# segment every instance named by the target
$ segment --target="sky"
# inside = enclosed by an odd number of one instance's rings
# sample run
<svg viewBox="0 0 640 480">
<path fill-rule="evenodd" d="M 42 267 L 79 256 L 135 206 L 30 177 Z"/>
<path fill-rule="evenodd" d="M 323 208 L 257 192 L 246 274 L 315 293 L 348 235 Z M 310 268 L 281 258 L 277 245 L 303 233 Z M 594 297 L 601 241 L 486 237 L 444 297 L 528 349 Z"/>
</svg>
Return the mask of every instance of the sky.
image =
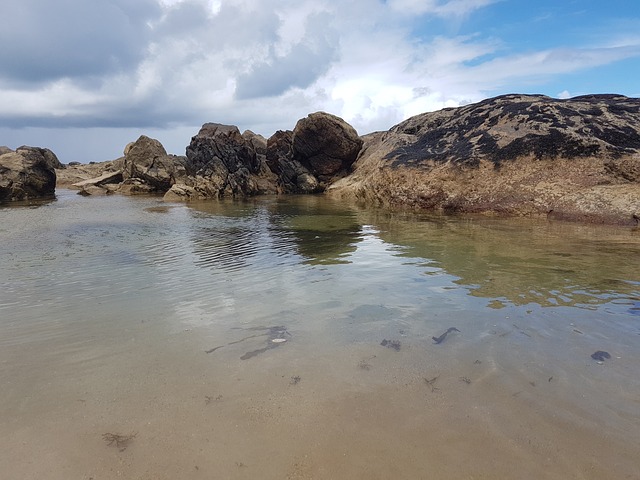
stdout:
<svg viewBox="0 0 640 480">
<path fill-rule="evenodd" d="M 412 115 L 457 106 L 508 93 L 538 93 L 561 99 L 589 93 L 613 93 L 640 97 L 640 2 L 636 0 L 121 0 L 1 0 L 0 13 L 0 144 L 14 149 L 23 144 L 51 148 L 63 163 L 111 160 L 121 156 L 125 145 L 143 134 L 159 139 L 170 153 L 184 155 L 186 146 L 204 123 L 212 122 L 235 125 L 269 137 L 278 130 L 292 130 L 299 119 L 320 110 L 341 116 L 361 134 L 387 129 Z"/>
</svg>

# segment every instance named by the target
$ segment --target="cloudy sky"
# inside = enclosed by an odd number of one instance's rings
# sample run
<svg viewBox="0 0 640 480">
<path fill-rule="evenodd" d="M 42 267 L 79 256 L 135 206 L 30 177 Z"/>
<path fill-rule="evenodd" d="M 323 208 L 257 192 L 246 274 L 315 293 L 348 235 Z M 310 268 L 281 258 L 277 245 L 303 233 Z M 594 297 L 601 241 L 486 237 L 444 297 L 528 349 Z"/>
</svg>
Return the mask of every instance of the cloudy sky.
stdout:
<svg viewBox="0 0 640 480">
<path fill-rule="evenodd" d="M 125 0 L 1 0 L 0 11 L 0 144 L 15 148 L 24 144 L 51 148 L 62 161 L 101 161 L 119 157 L 125 144 L 143 134 L 159 139 L 170 153 L 183 154 L 186 146 L 204 122 L 233 124 L 268 137 L 279 129 L 292 129 L 298 119 L 320 109 L 341 116 L 362 134 L 385 129 L 412 115 L 449 106 L 456 106 L 505 93 L 540 93 L 560 98 L 589 93 L 617 93 L 640 97 L 640 3 L 636 0 Z"/>
</svg>

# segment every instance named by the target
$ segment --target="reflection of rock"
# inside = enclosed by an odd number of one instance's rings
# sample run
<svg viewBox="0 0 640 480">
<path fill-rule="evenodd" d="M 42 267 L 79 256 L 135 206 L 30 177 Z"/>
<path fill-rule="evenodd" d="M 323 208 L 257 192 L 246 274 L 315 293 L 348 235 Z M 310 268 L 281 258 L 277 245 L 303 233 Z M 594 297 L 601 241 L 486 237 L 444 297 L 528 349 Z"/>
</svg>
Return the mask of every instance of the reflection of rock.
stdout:
<svg viewBox="0 0 640 480">
<path fill-rule="evenodd" d="M 287 202 L 285 209 L 278 208 L 277 215 L 273 217 L 271 230 L 273 234 L 294 241 L 298 253 L 307 259 L 309 264 L 334 264 L 348 262 L 343 257 L 355 251 L 361 239 L 361 227 L 351 211 L 334 205 L 330 202 L 324 202 L 321 197 L 299 197 L 296 202 L 292 201 Z"/>
<path fill-rule="evenodd" d="M 4 146 L 0 155 L 0 202 L 4 202 L 35 199 L 40 198 L 51 198 L 55 195 L 56 173 L 55 169 L 63 167 L 55 155 L 51 150 L 43 148 L 23 146 L 13 151 Z"/>
<path fill-rule="evenodd" d="M 404 247 L 401 256 L 426 259 L 430 271 L 443 271 L 458 278 L 455 283 L 469 290 L 469 294 L 492 301 L 496 299 L 517 305 L 536 304 L 543 306 L 588 306 L 611 302 L 611 292 L 632 297 L 637 296 L 637 283 L 613 280 L 609 272 L 616 271 L 618 279 L 637 279 L 636 264 L 627 260 L 638 256 L 638 243 L 630 240 L 629 231 L 605 230 L 601 227 L 530 219 L 479 219 L 472 221 L 431 215 L 416 218 L 411 215 L 368 212 L 362 211 L 360 223 L 374 225 L 383 241 Z M 609 248 L 616 254 L 607 255 Z M 601 268 L 605 260 L 608 268 Z"/>
<path fill-rule="evenodd" d="M 399 124 L 388 131 L 368 135 L 352 174 L 330 186 L 332 195 L 378 203 L 452 212 L 488 212 L 524 215 L 535 214 L 597 222 L 633 223 L 633 215 L 640 214 L 640 198 L 628 193 L 640 187 L 640 100 L 616 95 L 595 95 L 560 100 L 538 95 L 505 95 L 466 106 L 417 115 Z"/>
</svg>

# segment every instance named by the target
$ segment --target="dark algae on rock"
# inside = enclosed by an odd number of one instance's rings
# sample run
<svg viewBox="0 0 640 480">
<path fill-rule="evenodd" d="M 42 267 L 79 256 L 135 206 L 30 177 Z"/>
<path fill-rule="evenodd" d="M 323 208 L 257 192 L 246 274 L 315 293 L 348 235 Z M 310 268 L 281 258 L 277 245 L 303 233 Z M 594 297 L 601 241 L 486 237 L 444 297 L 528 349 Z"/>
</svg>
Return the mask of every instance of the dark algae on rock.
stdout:
<svg viewBox="0 0 640 480">
<path fill-rule="evenodd" d="M 393 166 L 451 162 L 459 165 L 478 166 L 481 160 L 491 161 L 497 166 L 506 161 L 527 155 L 536 158 L 581 158 L 597 155 L 615 158 L 627 153 L 635 153 L 640 147 L 640 99 L 630 98 L 620 95 L 595 95 L 576 97 L 569 99 L 556 99 L 542 95 L 504 95 L 461 107 L 426 113 L 411 118 L 393 128 L 392 132 L 413 136 L 413 140 L 389 153 L 386 158 L 393 161 Z"/>
</svg>

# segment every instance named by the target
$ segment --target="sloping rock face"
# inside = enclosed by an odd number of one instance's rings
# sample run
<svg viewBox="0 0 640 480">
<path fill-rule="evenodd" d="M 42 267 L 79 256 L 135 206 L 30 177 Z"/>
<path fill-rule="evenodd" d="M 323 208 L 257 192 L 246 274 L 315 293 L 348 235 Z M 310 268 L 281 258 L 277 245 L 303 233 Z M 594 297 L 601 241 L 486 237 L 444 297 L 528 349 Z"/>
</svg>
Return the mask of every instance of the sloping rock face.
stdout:
<svg viewBox="0 0 640 480">
<path fill-rule="evenodd" d="M 45 148 L 22 146 L 14 152 L 5 147 L 0 155 L 0 202 L 5 202 L 36 199 L 41 198 L 51 198 L 55 196 L 56 174 L 55 168 L 63 167 L 54 153 L 50 150 Z"/>
<path fill-rule="evenodd" d="M 141 135 L 137 141 L 126 146 L 122 173 L 124 186 L 141 184 L 148 186 L 147 191 L 164 192 L 168 191 L 174 183 L 186 176 L 186 158 L 168 154 L 161 143 L 157 140 Z"/>
<path fill-rule="evenodd" d="M 189 176 L 180 187 L 183 191 L 193 189 L 197 196 L 205 198 L 219 198 L 225 196 L 248 196 L 275 191 L 275 186 L 267 181 L 266 185 L 260 180 L 271 173 L 266 166 L 265 162 L 266 145 L 255 134 L 247 133 L 246 137 L 240 134 L 238 128 L 234 126 L 211 123 L 206 123 L 192 139 L 186 150 L 187 157 L 186 168 Z M 256 150 L 265 152 L 259 155 Z M 185 185 L 191 189 L 184 189 Z"/>
<path fill-rule="evenodd" d="M 270 137 L 267 143 L 266 160 L 268 166 L 273 173 L 277 175 L 280 191 L 286 193 L 314 193 L 320 191 L 321 188 L 317 178 L 294 157 L 293 140 L 293 132 L 280 130 Z"/>
<path fill-rule="evenodd" d="M 511 214 L 544 214 L 554 217 L 594 222 L 635 223 L 640 211 L 640 100 L 617 95 L 592 95 L 563 100 L 534 95 L 505 95 L 474 104 L 415 116 L 386 131 L 363 136 L 365 144 L 350 176 L 335 183 L 328 191 L 333 195 L 394 206 L 404 206 L 453 212 L 485 212 Z"/>
</svg>

